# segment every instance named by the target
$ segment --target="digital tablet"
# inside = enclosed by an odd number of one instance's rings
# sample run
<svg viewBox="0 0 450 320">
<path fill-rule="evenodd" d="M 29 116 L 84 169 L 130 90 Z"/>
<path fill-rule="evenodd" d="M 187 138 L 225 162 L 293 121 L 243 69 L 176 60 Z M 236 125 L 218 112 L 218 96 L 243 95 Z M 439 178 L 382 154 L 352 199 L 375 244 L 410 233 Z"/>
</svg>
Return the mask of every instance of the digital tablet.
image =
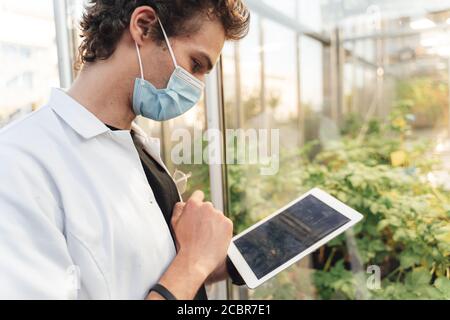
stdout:
<svg viewBox="0 0 450 320">
<path fill-rule="evenodd" d="M 302 258 L 316 250 L 323 245 L 360 221 L 363 217 L 362 215 L 322 190 L 315 188 L 233 238 L 227 254 L 250 289 L 255 288 Z"/>
</svg>

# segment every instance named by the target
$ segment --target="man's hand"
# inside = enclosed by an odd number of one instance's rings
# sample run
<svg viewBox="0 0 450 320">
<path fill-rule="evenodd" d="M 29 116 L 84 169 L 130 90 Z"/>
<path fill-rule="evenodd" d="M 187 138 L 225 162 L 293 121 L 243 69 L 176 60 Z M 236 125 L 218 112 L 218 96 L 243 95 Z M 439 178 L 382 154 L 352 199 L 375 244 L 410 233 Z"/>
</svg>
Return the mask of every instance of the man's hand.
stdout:
<svg viewBox="0 0 450 320">
<path fill-rule="evenodd" d="M 226 257 L 221 264 L 209 275 L 206 281 L 207 284 L 211 284 L 219 281 L 226 280 L 229 276 L 227 268 L 226 259 Z M 186 203 L 182 202 L 180 202 L 175 205 L 173 212 L 172 220 L 172 224 L 175 228 L 175 226 L 178 222 L 183 212 Z M 179 250 L 179 244 L 177 239 L 176 241 L 177 251 Z"/>
<path fill-rule="evenodd" d="M 179 299 L 192 299 L 195 295 L 202 283 L 209 279 L 212 274 L 223 276 L 228 249 L 233 233 L 233 224 L 231 220 L 224 216 L 222 212 L 216 210 L 210 202 L 203 202 L 204 194 L 200 191 L 196 191 L 186 203 L 180 203 L 175 206 L 172 219 L 172 224 L 175 235 L 178 252 L 174 261 L 159 282 L 168 289 Z M 152 299 L 156 299 L 160 298 L 158 294 L 153 293 L 147 298 Z"/>
</svg>

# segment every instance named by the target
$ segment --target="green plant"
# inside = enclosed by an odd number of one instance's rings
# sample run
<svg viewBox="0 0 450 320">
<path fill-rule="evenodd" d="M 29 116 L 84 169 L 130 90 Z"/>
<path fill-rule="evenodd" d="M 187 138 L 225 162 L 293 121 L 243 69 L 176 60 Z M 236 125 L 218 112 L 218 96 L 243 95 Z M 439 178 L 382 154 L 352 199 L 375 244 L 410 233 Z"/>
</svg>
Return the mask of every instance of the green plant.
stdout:
<svg viewBox="0 0 450 320">
<path fill-rule="evenodd" d="M 427 176 L 439 162 L 429 152 L 433 145 L 428 141 L 410 141 L 411 131 L 410 116 L 413 106 L 408 100 L 400 100 L 395 106 L 387 123 L 381 123 L 375 119 L 370 120 L 368 129 L 360 140 L 361 119 L 356 116 L 345 122 L 341 142 L 329 149 L 320 150 L 318 142 L 311 142 L 300 150 L 281 150 L 279 174 L 272 176 L 264 177 L 259 174 L 259 165 L 229 165 L 227 171 L 229 199 L 229 213 L 235 224 L 235 232 L 239 232 L 310 188 L 320 187 L 365 215 L 364 220 L 354 228 L 357 247 L 364 267 L 371 265 L 379 265 L 382 273 L 381 289 L 369 291 L 370 297 L 376 299 L 450 299 L 450 194 L 428 182 Z M 313 260 L 317 270 L 312 274 L 318 297 L 324 299 L 355 299 L 359 284 L 350 268 L 350 255 L 344 236 L 340 236 L 327 244 Z M 301 297 L 302 287 L 298 278 L 305 271 L 294 265 L 289 271 L 281 274 L 254 293 L 255 298 L 293 299 Z M 206 172 L 202 182 L 194 182 L 195 185 L 208 185 Z"/>
<path fill-rule="evenodd" d="M 438 187 L 434 187 L 427 181 L 426 176 L 436 162 L 424 155 L 430 147 L 430 143 L 406 144 L 405 139 L 409 131 L 406 118 L 408 110 L 407 104 L 402 104 L 393 111 L 390 123 L 381 126 L 382 130 L 374 130 L 359 142 L 351 138 L 344 138 L 341 145 L 333 149 L 323 151 L 307 164 L 302 181 L 311 187 L 319 186 L 365 215 L 365 219 L 355 229 L 356 242 L 364 265 L 379 265 L 382 272 L 382 289 L 370 291 L 372 298 L 401 299 L 450 299 L 450 198 L 448 193 Z M 348 266 L 349 254 L 344 237 L 340 237 L 327 245 L 340 253 L 341 258 L 336 261 L 323 261 L 315 275 L 315 282 L 318 289 L 319 296 L 325 299 L 336 298 L 355 299 L 355 283 Z M 329 269 L 323 267 L 331 264 Z"/>
<path fill-rule="evenodd" d="M 406 99 L 410 101 L 412 105 L 412 113 L 416 116 L 414 127 L 429 127 L 438 124 L 442 124 L 445 115 L 449 116 L 447 111 L 448 101 L 448 87 L 446 82 L 429 77 L 424 76 L 415 78 L 399 81 L 397 85 L 396 92 L 398 99 Z"/>
</svg>

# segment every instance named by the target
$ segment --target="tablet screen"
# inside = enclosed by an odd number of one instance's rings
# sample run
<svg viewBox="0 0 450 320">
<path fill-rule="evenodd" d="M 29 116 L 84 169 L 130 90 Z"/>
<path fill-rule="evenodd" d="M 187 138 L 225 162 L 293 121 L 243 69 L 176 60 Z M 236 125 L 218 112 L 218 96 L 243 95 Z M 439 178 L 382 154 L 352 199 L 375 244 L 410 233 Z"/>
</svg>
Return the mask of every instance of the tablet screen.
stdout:
<svg viewBox="0 0 450 320">
<path fill-rule="evenodd" d="M 309 195 L 266 222 L 234 241 L 236 246 L 243 256 L 255 274 L 258 279 L 260 279 L 302 252 L 309 247 L 350 221 L 351 220 L 313 196 Z"/>
</svg>

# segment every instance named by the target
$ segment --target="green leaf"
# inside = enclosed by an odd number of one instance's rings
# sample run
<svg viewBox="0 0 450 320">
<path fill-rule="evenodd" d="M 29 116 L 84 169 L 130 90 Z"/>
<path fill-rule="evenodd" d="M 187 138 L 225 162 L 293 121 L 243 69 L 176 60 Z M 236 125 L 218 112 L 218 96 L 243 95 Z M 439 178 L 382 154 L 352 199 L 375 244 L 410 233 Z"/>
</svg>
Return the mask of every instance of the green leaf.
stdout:
<svg viewBox="0 0 450 320">
<path fill-rule="evenodd" d="M 384 230 L 386 227 L 390 225 L 390 221 L 386 219 L 384 219 L 379 222 L 377 226 L 377 230 L 380 231 Z"/>
<path fill-rule="evenodd" d="M 450 281 L 448 278 L 444 277 L 437 278 L 434 284 L 437 289 L 443 294 L 445 299 L 450 299 Z"/>
<path fill-rule="evenodd" d="M 416 268 L 411 272 L 407 274 L 405 280 L 405 284 L 410 287 L 416 288 L 419 286 L 423 285 L 427 285 L 430 283 L 431 277 L 429 271 L 424 268 Z"/>
<path fill-rule="evenodd" d="M 410 251 L 405 251 L 400 254 L 400 264 L 403 269 L 407 269 L 408 268 L 413 267 L 420 262 L 420 256 L 418 256 L 412 252 Z"/>
<path fill-rule="evenodd" d="M 424 286 L 415 288 L 415 293 L 419 299 L 435 299 L 433 300 L 440 299 L 444 299 L 444 295 L 439 290 L 432 286 L 428 285 Z"/>
</svg>

